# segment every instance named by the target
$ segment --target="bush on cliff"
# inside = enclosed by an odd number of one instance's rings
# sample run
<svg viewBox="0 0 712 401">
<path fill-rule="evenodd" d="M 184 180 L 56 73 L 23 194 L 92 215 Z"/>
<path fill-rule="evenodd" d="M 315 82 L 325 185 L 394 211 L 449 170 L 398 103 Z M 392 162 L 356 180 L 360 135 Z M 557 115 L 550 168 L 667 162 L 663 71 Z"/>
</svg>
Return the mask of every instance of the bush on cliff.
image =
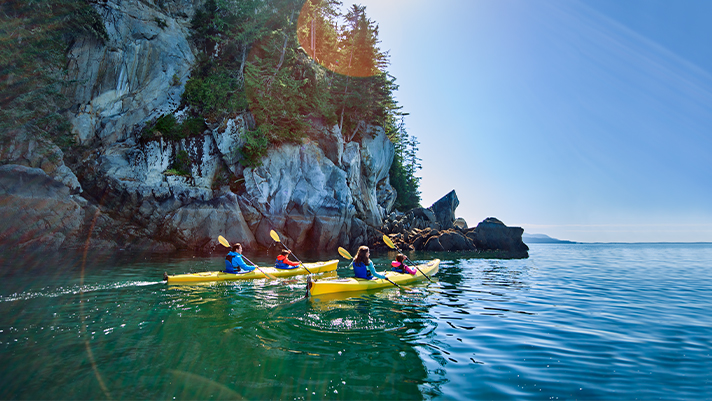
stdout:
<svg viewBox="0 0 712 401">
<path fill-rule="evenodd" d="M 202 134 L 207 127 L 202 117 L 190 117 L 185 119 L 182 123 L 178 123 L 173 114 L 165 114 L 156 119 L 155 123 L 146 125 L 143 130 L 141 136 L 141 140 L 148 141 L 158 139 L 159 136 L 167 139 L 176 141 L 201 134 Z"/>
</svg>

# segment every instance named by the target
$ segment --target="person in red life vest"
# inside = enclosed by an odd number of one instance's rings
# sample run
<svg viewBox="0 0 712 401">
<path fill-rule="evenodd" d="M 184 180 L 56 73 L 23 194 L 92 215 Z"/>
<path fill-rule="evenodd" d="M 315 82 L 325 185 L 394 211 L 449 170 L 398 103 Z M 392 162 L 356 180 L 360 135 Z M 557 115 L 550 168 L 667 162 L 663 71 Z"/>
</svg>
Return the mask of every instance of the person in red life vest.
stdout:
<svg viewBox="0 0 712 401">
<path fill-rule="evenodd" d="M 415 275 L 417 271 L 413 268 L 405 265 L 404 261 L 405 259 L 405 255 L 401 254 L 396 255 L 396 260 L 391 263 L 392 267 L 392 271 L 400 273 L 405 273 Z"/>
<path fill-rule="evenodd" d="M 276 258 L 275 268 L 280 269 L 292 269 L 296 268 L 301 264 L 298 262 L 294 262 L 288 259 L 288 257 L 291 252 L 288 250 L 282 250 L 281 254 Z"/>
</svg>

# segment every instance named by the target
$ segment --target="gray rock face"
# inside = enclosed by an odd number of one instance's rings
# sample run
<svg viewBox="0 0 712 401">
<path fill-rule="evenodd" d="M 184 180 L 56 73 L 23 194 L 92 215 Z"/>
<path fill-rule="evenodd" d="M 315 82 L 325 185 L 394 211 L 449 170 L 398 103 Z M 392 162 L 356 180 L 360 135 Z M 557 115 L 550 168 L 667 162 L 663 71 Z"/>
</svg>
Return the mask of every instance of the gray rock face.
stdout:
<svg viewBox="0 0 712 401">
<path fill-rule="evenodd" d="M 459 205 L 459 201 L 454 190 L 453 190 L 430 206 L 429 210 L 432 210 L 435 215 L 436 220 L 442 229 L 448 229 L 452 227 L 455 220 L 455 210 Z"/>
<path fill-rule="evenodd" d="M 30 247 L 37 250 L 56 250 L 63 246 L 67 237 L 72 237 L 80 231 L 83 212 L 66 185 L 48 176 L 42 169 L 16 165 L 0 165 L 0 242 L 6 246 L 21 250 Z"/>
<path fill-rule="evenodd" d="M 55 145 L 47 140 L 31 136 L 24 132 L 17 132 L 12 135 L 8 135 L 8 142 L 3 144 L 0 148 L 0 160 L 7 164 L 14 164 L 42 169 L 49 177 L 66 185 L 72 194 L 77 194 L 82 192 L 82 188 L 75 174 L 64 164 L 63 157 L 63 152 Z"/>
<path fill-rule="evenodd" d="M 477 248 L 483 250 L 501 250 L 515 254 L 528 255 L 529 248 L 522 240 L 522 235 L 524 230 L 520 227 L 508 227 L 496 218 L 490 217 L 479 223 L 474 229 L 470 230 L 466 234 L 472 241 Z"/>
<path fill-rule="evenodd" d="M 347 143 L 342 157 L 342 165 L 348 174 L 348 185 L 353 194 L 354 204 L 360 216 L 366 224 L 373 226 L 381 226 L 383 222 L 383 217 L 389 212 L 395 202 L 391 197 L 395 191 L 388 182 L 388 173 L 395 154 L 395 149 L 381 127 L 369 127 L 369 134 L 364 137 L 360 145 L 354 142 Z M 379 204 L 378 194 L 380 185 L 380 193 L 388 194 L 382 196 L 383 204 Z"/>
<path fill-rule="evenodd" d="M 76 105 L 70 114 L 73 130 L 81 144 L 91 144 L 96 141 L 106 145 L 125 140 L 147 120 L 154 119 L 177 108 L 195 56 L 188 42 L 189 32 L 188 27 L 197 2 L 182 0 L 164 1 L 164 9 L 144 1 L 111 0 L 92 4 L 102 17 L 109 37 L 107 44 L 102 45 L 94 38 L 86 38 L 75 43 L 69 52 L 69 78 L 79 82 L 67 94 Z"/>
<path fill-rule="evenodd" d="M 311 249 L 325 249 L 337 246 L 341 231 L 348 232 L 351 221 L 356 214 L 351 193 L 347 184 L 347 174 L 330 160 L 313 141 L 302 145 L 286 144 L 270 150 L 261 167 L 244 169 L 246 193 L 243 197 L 245 203 L 257 212 L 249 224 L 256 228 L 255 236 L 260 245 L 269 246 L 273 242 L 269 235 L 270 230 L 276 230 L 287 246 Z"/>
<path fill-rule="evenodd" d="M 245 142 L 244 136 L 248 127 L 247 112 L 225 120 L 211 131 L 214 140 L 218 150 L 223 160 L 233 173 L 238 176 L 242 174 L 243 167 L 239 164 L 241 158 L 239 150 L 244 146 Z"/>
</svg>

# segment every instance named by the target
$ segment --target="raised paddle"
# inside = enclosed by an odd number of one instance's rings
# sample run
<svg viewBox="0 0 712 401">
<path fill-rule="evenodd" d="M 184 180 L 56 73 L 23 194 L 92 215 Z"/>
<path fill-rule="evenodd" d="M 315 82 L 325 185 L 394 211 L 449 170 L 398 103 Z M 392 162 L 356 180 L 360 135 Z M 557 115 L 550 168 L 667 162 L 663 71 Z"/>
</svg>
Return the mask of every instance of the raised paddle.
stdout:
<svg viewBox="0 0 712 401">
<path fill-rule="evenodd" d="M 257 269 L 267 277 L 271 279 L 276 279 L 276 277 L 264 271 L 258 266 L 243 255 L 241 255 L 243 259 L 244 259 L 252 265 L 256 267 Z M 230 244 L 221 234 L 218 238 L 218 241 L 224 246 L 228 248 L 231 248 Z"/>
<path fill-rule="evenodd" d="M 343 257 L 347 259 L 352 259 L 353 261 L 353 258 L 349 252 L 340 246 L 338 249 L 338 253 Z M 392 284 L 400 289 L 408 291 L 413 291 L 412 288 L 399 285 L 388 278 L 386 277 L 385 279 Z"/>
<path fill-rule="evenodd" d="M 395 249 L 400 253 L 402 253 L 395 245 L 389 237 L 385 235 L 383 235 L 383 240 L 386 244 L 388 246 L 393 249 Z M 411 260 L 411 262 L 417 270 L 431 282 L 433 282 L 430 277 L 426 274 Z M 406 259 L 410 260 L 407 256 L 408 255 L 403 255 L 407 258 Z"/>
<path fill-rule="evenodd" d="M 308 270 L 304 264 L 300 261 L 284 243 L 281 244 L 290 252 L 305 270 L 310 274 L 312 274 L 312 272 Z M 274 230 L 271 230 L 270 233 L 271 238 L 276 242 L 277 242 L 281 243 L 279 236 Z"/>
</svg>

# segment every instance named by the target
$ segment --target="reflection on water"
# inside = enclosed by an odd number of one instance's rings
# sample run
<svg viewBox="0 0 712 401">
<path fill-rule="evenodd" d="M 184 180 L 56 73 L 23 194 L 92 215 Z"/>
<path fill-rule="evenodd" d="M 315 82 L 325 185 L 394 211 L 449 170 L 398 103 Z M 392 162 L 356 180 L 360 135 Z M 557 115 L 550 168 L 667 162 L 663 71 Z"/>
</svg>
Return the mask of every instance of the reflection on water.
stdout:
<svg viewBox="0 0 712 401">
<path fill-rule="evenodd" d="M 149 259 L 145 255 L 89 258 L 83 277 L 70 255 L 48 272 L 31 257 L 21 263 L 1 258 L 3 278 L 0 282 L 0 399 L 58 398 L 63 399 L 125 398 L 138 399 L 309 399 L 440 398 L 444 399 L 641 398 L 704 398 L 712 392 L 707 374 L 712 346 L 712 322 L 705 311 L 712 307 L 711 271 L 700 260 L 712 260 L 712 247 L 652 248 L 571 245 L 559 247 L 533 246 L 529 260 L 478 259 L 467 253 L 409 253 L 409 257 L 419 263 L 436 256 L 442 259 L 435 283 L 423 282 L 412 284 L 414 291 L 402 291 L 396 288 L 305 298 L 306 277 L 182 285 L 168 285 L 159 281 L 164 271 L 175 273 L 214 270 L 223 259 L 183 257 Z M 373 257 L 377 265 L 386 266 L 395 254 L 383 254 Z M 331 259 L 334 255 L 316 255 L 306 260 Z M 349 276 L 343 264 L 334 275 Z M 685 266 L 674 263 L 677 254 Z"/>
</svg>

